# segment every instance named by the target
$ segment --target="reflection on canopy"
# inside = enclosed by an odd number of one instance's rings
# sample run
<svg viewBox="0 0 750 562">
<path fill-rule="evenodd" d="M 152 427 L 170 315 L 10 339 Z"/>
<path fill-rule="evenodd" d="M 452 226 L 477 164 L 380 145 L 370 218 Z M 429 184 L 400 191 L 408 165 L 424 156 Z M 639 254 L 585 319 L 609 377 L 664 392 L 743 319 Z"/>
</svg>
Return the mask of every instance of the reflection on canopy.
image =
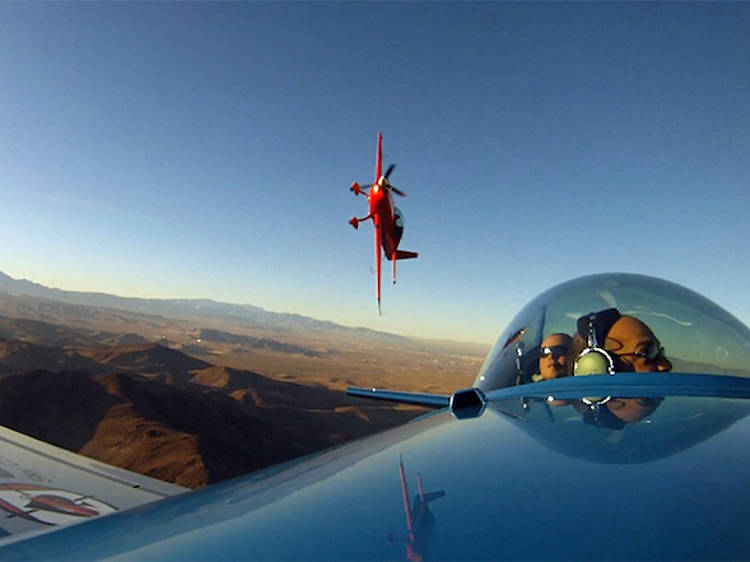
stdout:
<svg viewBox="0 0 750 562">
<path fill-rule="evenodd" d="M 664 398 L 612 398 L 608 403 L 592 407 L 579 400 L 556 401 L 552 404 L 543 399 L 510 399 L 494 402 L 487 409 L 488 413 L 502 416 L 543 445 L 564 455 L 599 463 L 614 464 L 639 464 L 664 458 L 690 448 L 712 437 L 750 414 L 750 403 L 743 399 L 715 399 L 696 397 L 668 396 Z"/>
</svg>

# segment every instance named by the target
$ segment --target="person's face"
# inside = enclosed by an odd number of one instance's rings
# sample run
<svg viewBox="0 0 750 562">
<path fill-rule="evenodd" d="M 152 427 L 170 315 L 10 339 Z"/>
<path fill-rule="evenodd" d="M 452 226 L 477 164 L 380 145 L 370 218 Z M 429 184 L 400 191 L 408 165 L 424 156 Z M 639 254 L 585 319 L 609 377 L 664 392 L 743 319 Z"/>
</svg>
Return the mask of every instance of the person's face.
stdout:
<svg viewBox="0 0 750 562">
<path fill-rule="evenodd" d="M 553 335 L 545 339 L 541 345 L 542 355 L 539 361 L 539 371 L 545 380 L 568 376 L 572 371 L 572 360 L 570 356 L 570 344 L 563 336 Z"/>
<path fill-rule="evenodd" d="M 632 423 L 640 420 L 646 417 L 652 413 L 660 403 L 660 399 L 648 398 L 615 398 L 606 404 L 607 408 L 617 417 L 628 423 Z"/>
<path fill-rule="evenodd" d="M 622 370 L 636 372 L 664 372 L 672 370 L 672 365 L 665 355 L 658 340 L 647 326 L 633 317 L 624 316 L 614 323 L 605 340 L 605 349 L 618 356 L 622 365 Z"/>
</svg>

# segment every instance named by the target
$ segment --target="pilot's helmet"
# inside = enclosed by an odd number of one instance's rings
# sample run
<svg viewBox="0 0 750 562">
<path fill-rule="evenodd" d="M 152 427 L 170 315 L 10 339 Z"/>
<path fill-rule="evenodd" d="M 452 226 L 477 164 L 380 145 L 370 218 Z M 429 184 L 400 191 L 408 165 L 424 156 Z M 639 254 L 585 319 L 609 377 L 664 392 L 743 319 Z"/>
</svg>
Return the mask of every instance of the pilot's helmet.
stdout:
<svg viewBox="0 0 750 562">
<path fill-rule="evenodd" d="M 552 334 L 567 334 L 571 336 L 575 368 L 571 374 L 583 375 L 629 371 L 669 371 L 676 373 L 718 374 L 750 377 L 747 361 L 750 356 L 750 330 L 733 316 L 714 303 L 685 287 L 655 278 L 630 274 L 600 274 L 581 278 L 561 284 L 540 295 L 523 308 L 501 335 L 478 374 L 474 385 L 485 391 L 535 381 L 542 352 L 541 343 Z"/>
</svg>

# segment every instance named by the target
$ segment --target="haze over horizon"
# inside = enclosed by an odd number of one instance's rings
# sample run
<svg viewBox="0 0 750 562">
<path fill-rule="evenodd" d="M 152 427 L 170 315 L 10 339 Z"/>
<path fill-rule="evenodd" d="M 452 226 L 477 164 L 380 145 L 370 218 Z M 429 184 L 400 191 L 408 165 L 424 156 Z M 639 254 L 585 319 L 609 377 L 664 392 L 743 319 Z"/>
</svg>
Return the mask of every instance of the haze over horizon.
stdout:
<svg viewBox="0 0 750 562">
<path fill-rule="evenodd" d="M 208 298 L 410 336 L 491 343 L 524 303 L 551 286 L 585 274 L 618 271 L 663 277 L 701 293 L 749 324 L 750 298 L 743 282 L 750 272 L 747 179 L 750 175 L 750 35 L 750 4 L 291 3 L 27 4 L 0 4 L 0 61 L 3 89 L 0 142 L 0 238 L 5 242 L 0 271 L 50 287 L 144 298 Z M 419 252 L 419 259 L 399 264 L 399 283 L 394 287 L 384 278 L 382 318 L 375 308 L 371 226 L 352 231 L 347 218 L 365 214 L 365 201 L 347 191 L 351 182 L 372 179 L 376 134 L 383 131 L 384 163 L 397 162 L 391 181 L 409 196 L 396 202 L 407 218 L 402 248 Z"/>
<path fill-rule="evenodd" d="M 250 303 L 235 303 L 208 298 L 182 297 L 173 298 L 167 297 L 161 298 L 120 295 L 103 291 L 74 291 L 59 287 L 47 286 L 25 278 L 14 278 L 0 270 L 0 294 L 7 292 L 11 295 L 26 295 L 35 299 L 64 301 L 96 308 L 102 307 L 117 310 L 132 310 L 131 306 L 122 306 L 120 300 L 152 301 L 156 303 L 169 303 L 173 302 L 182 304 L 197 303 L 211 303 L 217 305 L 227 305 L 238 308 L 240 312 L 234 311 L 227 313 L 219 309 L 215 311 L 208 310 L 208 315 L 219 318 L 226 314 L 227 321 L 235 318 L 242 319 L 241 312 L 246 306 L 254 311 L 258 310 L 280 316 L 289 315 L 324 324 L 333 322 L 324 318 L 317 318 L 284 311 L 272 311 Z M 426 338 L 416 335 L 406 337 L 426 340 L 426 342 L 441 341 L 477 346 L 488 345 L 495 342 L 474 342 L 463 340 L 449 340 L 445 338 Z M 369 330 L 381 334 L 399 336 L 404 334 L 394 334 L 361 326 L 351 326 L 334 322 L 334 326 L 354 330 Z M 161 308 L 151 311 L 145 309 L 143 313 L 162 315 L 169 318 L 169 312 L 165 313 Z M 58 295 L 44 293 L 57 291 L 68 293 L 67 298 L 62 298 Z M 35 290 L 26 292 L 20 287 L 27 284 L 32 285 Z M 8 287 L 15 285 L 13 290 L 7 291 Z M 104 297 L 104 300 L 93 299 L 96 297 Z M 110 298 L 119 302 L 107 302 Z M 180 314 L 185 315 L 184 308 Z M 87 295 L 92 300 L 87 300 Z"/>
</svg>

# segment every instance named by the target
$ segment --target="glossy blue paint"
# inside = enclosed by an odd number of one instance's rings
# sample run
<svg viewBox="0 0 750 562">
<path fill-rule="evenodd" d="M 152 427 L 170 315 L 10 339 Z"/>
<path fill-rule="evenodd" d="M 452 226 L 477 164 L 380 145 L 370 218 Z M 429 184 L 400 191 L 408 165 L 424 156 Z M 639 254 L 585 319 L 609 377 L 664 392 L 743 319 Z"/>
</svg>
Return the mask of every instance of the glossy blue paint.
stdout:
<svg viewBox="0 0 750 562">
<path fill-rule="evenodd" d="M 371 388 L 348 387 L 346 393 L 351 396 L 386 401 L 418 405 L 433 408 L 443 408 L 450 404 L 450 396 L 422 393 L 417 393 Z"/>
<path fill-rule="evenodd" d="M 750 331 L 735 318 L 693 291 L 656 279 L 635 275 L 607 274 L 576 279 L 545 292 L 523 309 L 497 341 L 475 381 L 478 400 L 463 400 L 475 393 L 454 394 L 451 405 L 473 404 L 475 408 L 445 408 L 388 432 L 242 478 L 0 547 L 1 560 L 53 559 L 186 560 L 629 560 L 635 559 L 726 560 L 750 559 L 750 490 L 744 480 L 750 469 L 750 370 Z M 597 349 L 611 355 L 614 375 L 599 375 L 577 370 L 574 361 Z M 563 357 L 571 360 L 551 379 L 543 374 L 542 367 Z M 433 395 L 378 392 L 385 399 L 433 400 Z M 619 325 L 594 319 L 626 319 Z M 562 337 L 568 344 L 542 342 Z M 432 406 L 448 405 L 443 395 Z"/>
<path fill-rule="evenodd" d="M 534 396 L 493 399 L 478 418 L 458 420 L 447 409 L 386 433 L 267 471 L 13 544 L 0 551 L 2 560 L 37 558 L 62 560 L 96 558 L 190 560 L 393 560 L 407 557 L 408 537 L 398 467 L 402 455 L 412 496 L 416 493 L 415 473 L 421 473 L 426 489 L 444 491 L 444 497 L 428 505 L 434 520 L 428 553 L 434 560 L 479 559 L 746 559 L 750 554 L 750 536 L 746 533 L 750 493 L 743 480 L 750 466 L 750 451 L 746 448 L 750 402 L 744 399 L 671 395 L 666 391 L 648 416 L 616 429 L 587 422 L 577 401 L 554 404 Z M 645 383 L 642 374 L 625 395 L 632 398 Z M 679 383 L 682 375 L 670 374 L 666 377 Z"/>
</svg>

